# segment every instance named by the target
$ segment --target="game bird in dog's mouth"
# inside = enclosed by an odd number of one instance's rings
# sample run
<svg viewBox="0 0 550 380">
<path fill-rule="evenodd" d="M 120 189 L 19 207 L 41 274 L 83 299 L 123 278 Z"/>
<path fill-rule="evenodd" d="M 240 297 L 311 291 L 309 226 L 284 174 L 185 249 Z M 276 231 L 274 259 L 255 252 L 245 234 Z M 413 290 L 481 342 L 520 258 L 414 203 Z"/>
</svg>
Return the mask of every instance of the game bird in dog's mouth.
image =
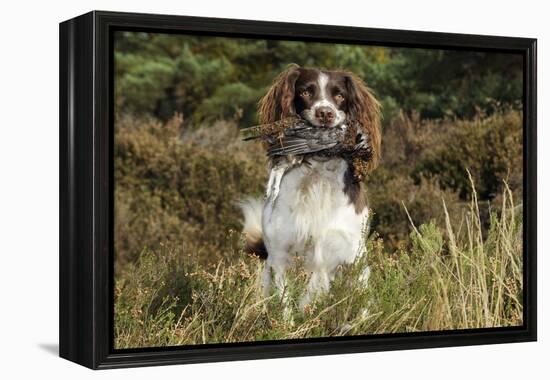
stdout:
<svg viewBox="0 0 550 380">
<path fill-rule="evenodd" d="M 364 163 L 368 162 L 372 155 L 372 148 L 369 144 L 369 136 L 362 129 L 360 124 L 356 121 L 348 121 L 335 127 L 313 126 L 303 119 L 295 117 L 290 117 L 277 122 L 253 127 L 240 131 L 245 136 L 244 140 L 262 139 L 267 144 L 267 155 L 272 161 L 272 169 L 266 192 L 266 198 L 272 202 L 276 201 L 282 177 L 286 171 L 299 164 L 309 164 L 307 157 L 314 159 L 336 157 L 346 158 L 351 164 L 355 180 L 360 180 L 364 174 L 361 171 Z"/>
<path fill-rule="evenodd" d="M 264 293 L 268 296 L 273 279 L 276 289 L 285 301 L 285 309 L 289 307 L 285 274 L 295 255 L 303 256 L 306 270 L 310 273 L 307 289 L 299 303 L 302 307 L 311 302 L 317 293 L 327 291 L 339 265 L 352 262 L 364 252 L 363 237 L 369 212 L 363 181 L 368 173 L 377 167 L 380 155 L 380 105 L 364 82 L 352 73 L 339 70 L 320 70 L 292 65 L 277 77 L 268 92 L 259 103 L 260 125 L 243 130 L 244 140 L 261 139 L 264 143 L 269 161 L 269 178 L 266 188 L 266 196 L 261 199 L 249 198 L 240 203 L 245 218 L 243 232 L 246 238 L 246 251 L 267 260 L 263 276 Z M 363 276 L 368 277 L 368 269 Z"/>
</svg>

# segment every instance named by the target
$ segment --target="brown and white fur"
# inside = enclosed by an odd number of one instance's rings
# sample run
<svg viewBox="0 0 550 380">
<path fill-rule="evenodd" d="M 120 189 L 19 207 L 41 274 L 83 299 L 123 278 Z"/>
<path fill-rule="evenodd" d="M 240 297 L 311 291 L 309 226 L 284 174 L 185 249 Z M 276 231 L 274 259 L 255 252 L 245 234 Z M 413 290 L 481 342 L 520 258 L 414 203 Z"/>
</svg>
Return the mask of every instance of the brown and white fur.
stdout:
<svg viewBox="0 0 550 380">
<path fill-rule="evenodd" d="M 369 211 L 362 183 L 354 181 L 349 163 L 342 158 L 313 157 L 306 162 L 292 165 L 293 157 L 287 157 L 292 169 L 287 169 L 280 181 L 276 200 L 272 202 L 267 199 L 248 199 L 241 204 L 245 220 L 243 231 L 246 237 L 247 251 L 267 259 L 263 276 L 264 295 L 269 295 L 272 276 L 277 290 L 284 296 L 286 284 L 285 275 L 294 255 L 302 256 L 310 276 L 307 290 L 299 303 L 302 307 L 311 302 L 315 295 L 328 290 L 337 268 L 341 264 L 353 262 L 364 250 L 362 238 Z M 312 69 L 292 65 L 277 77 L 268 92 L 259 102 L 259 117 L 262 124 L 270 123 L 290 115 L 299 115 L 315 126 L 334 127 L 342 124 L 347 118 L 359 120 L 369 137 L 375 153 L 368 169 L 373 170 L 378 166 L 381 136 L 379 128 L 380 108 L 379 104 L 363 81 L 350 72 Z M 270 169 L 270 183 L 277 169 L 271 162 Z"/>
</svg>

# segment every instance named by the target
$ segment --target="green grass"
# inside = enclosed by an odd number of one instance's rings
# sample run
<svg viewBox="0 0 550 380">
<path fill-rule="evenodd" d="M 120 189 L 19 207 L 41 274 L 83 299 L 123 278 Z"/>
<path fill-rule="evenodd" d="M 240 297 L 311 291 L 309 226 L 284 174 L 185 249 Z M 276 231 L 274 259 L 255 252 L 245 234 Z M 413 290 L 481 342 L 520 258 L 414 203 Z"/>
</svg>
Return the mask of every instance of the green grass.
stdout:
<svg viewBox="0 0 550 380">
<path fill-rule="evenodd" d="M 306 284 L 308 276 L 298 259 L 289 276 L 288 291 L 292 300 L 292 322 L 282 316 L 283 308 L 279 296 L 262 297 L 260 282 L 263 262 L 240 252 L 238 246 L 223 254 L 217 264 L 205 264 L 195 258 L 194 250 L 184 247 L 163 246 L 155 250 L 143 250 L 136 261 L 128 264 L 123 271 L 117 272 L 115 295 L 115 348 L 164 346 L 354 335 L 509 326 L 522 325 L 522 206 L 515 204 L 509 186 L 504 186 L 499 207 L 490 211 L 488 227 L 482 225 L 478 201 L 475 196 L 460 215 L 449 215 L 445 203 L 441 199 L 441 208 L 445 215 L 445 226 L 432 222 L 416 226 L 413 220 L 409 220 L 411 231 L 407 245 L 390 253 L 375 232 L 368 237 L 367 254 L 353 264 L 341 267 L 329 293 L 319 297 L 305 309 L 298 309 L 297 301 Z M 361 284 L 360 275 L 366 264 L 372 269 L 367 288 Z"/>
</svg>

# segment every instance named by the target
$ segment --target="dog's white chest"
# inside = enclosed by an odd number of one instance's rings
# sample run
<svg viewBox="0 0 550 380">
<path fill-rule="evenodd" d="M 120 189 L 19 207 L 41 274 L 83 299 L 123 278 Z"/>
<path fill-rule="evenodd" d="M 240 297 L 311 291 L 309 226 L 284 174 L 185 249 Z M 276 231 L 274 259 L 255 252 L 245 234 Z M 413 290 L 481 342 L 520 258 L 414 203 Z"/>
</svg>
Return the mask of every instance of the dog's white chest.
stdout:
<svg viewBox="0 0 550 380">
<path fill-rule="evenodd" d="M 340 231 L 347 236 L 359 242 L 361 234 L 361 226 L 366 213 L 357 214 L 353 205 L 344 191 L 344 178 L 348 165 L 345 160 L 337 158 L 326 160 L 312 160 L 290 169 L 281 178 L 278 195 L 274 202 L 267 200 L 263 210 L 262 223 L 264 234 L 264 239 L 270 255 L 277 257 L 277 251 L 281 250 L 291 253 L 308 255 L 315 243 L 321 240 L 326 235 L 327 231 Z M 342 252 L 337 254 L 344 262 L 355 256 L 356 252 Z"/>
</svg>

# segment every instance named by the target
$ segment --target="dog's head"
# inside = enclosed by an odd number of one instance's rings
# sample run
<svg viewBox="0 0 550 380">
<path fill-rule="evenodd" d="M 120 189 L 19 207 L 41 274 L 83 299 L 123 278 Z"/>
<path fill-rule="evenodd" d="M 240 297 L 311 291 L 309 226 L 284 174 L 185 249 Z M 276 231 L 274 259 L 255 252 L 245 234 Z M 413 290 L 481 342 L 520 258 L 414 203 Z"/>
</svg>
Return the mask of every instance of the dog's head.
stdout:
<svg viewBox="0 0 550 380">
<path fill-rule="evenodd" d="M 267 94 L 262 98 L 259 104 L 260 123 L 264 124 L 271 123 L 285 117 L 299 115 L 305 119 L 314 126 L 321 127 L 334 127 L 340 125 L 347 119 L 359 121 L 365 130 L 370 136 L 374 154 L 369 166 L 370 171 L 377 167 L 380 156 L 380 144 L 381 140 L 380 127 L 380 105 L 370 90 L 361 79 L 351 72 L 339 70 L 321 70 L 302 67 L 292 64 L 275 79 Z"/>
</svg>

